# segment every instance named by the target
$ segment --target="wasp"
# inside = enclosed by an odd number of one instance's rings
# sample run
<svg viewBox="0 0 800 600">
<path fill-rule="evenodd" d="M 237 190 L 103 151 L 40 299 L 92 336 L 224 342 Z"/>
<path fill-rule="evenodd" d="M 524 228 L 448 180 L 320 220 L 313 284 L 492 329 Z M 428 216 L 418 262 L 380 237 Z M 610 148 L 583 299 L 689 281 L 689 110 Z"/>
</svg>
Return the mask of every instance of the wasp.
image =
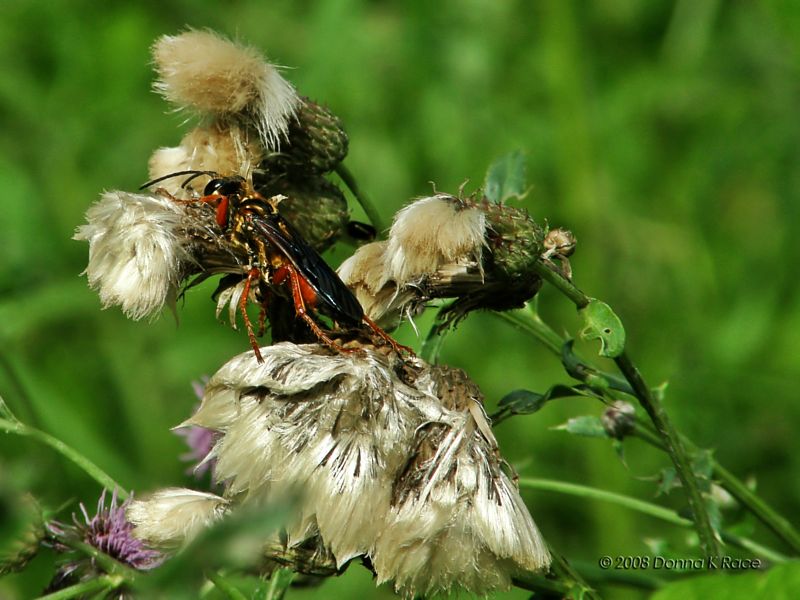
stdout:
<svg viewBox="0 0 800 600">
<path fill-rule="evenodd" d="M 399 355 L 402 350 L 414 355 L 411 349 L 398 343 L 367 316 L 354 294 L 322 258 L 303 238 L 296 228 L 278 212 L 278 205 L 283 196 L 266 198 L 256 191 L 248 180 L 238 175 L 224 176 L 212 171 L 180 171 L 146 182 L 140 189 L 148 188 L 165 179 L 190 175 L 181 187 L 186 187 L 191 180 L 204 175 L 211 177 L 199 198 L 188 200 L 175 199 L 164 190 L 158 190 L 179 202 L 196 202 L 214 204 L 216 222 L 231 245 L 246 254 L 248 262 L 244 287 L 239 306 L 252 348 L 258 361 L 263 362 L 253 327 L 246 310 L 252 286 L 264 281 L 270 288 L 283 287 L 292 301 L 296 317 L 302 319 L 318 339 L 330 347 L 340 351 L 351 351 L 336 343 L 320 326 L 312 315 L 318 312 L 330 318 L 339 326 L 358 327 L 365 325 L 393 348 Z"/>
</svg>

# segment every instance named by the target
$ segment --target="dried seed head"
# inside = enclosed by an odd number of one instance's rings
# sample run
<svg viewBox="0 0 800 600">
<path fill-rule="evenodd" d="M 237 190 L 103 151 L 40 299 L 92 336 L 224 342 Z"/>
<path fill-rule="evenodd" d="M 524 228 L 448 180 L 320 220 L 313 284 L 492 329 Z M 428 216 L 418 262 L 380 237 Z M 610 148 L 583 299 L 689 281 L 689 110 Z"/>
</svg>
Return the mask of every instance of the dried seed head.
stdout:
<svg viewBox="0 0 800 600">
<path fill-rule="evenodd" d="M 155 66 L 159 77 L 154 88 L 169 101 L 181 107 L 217 117 L 239 119 L 257 130 L 266 149 L 277 149 L 287 133 L 289 124 L 301 102 L 294 88 L 281 76 L 276 67 L 266 62 L 256 49 L 235 43 L 209 31 L 190 31 L 174 36 L 164 36 L 158 39 L 152 49 Z"/>
<path fill-rule="evenodd" d="M 135 527 L 133 534 L 153 547 L 164 548 L 173 548 L 187 543 L 204 528 L 222 518 L 228 509 L 228 501 L 216 495 L 182 488 L 166 488 L 154 493 L 148 497 L 131 501 L 126 510 L 127 519 Z"/>
<path fill-rule="evenodd" d="M 90 245 L 89 262 L 85 271 L 91 287 L 98 290 L 104 308 L 113 305 L 120 305 L 127 316 L 136 320 L 157 314 L 168 299 L 174 298 L 183 275 L 183 265 L 190 260 L 186 250 L 182 244 L 184 213 L 180 205 L 168 199 L 154 195 L 135 194 L 119 191 L 110 191 L 102 194 L 101 199 L 86 212 L 87 224 L 79 226 L 73 239 L 88 241 Z"/>
<path fill-rule="evenodd" d="M 573 254 L 577 244 L 576 238 L 572 232 L 563 228 L 555 228 L 548 231 L 543 241 L 543 246 L 546 252 L 550 255 L 557 254 L 564 257 L 568 257 Z"/>
<path fill-rule="evenodd" d="M 156 150 L 151 157 L 149 163 L 149 175 L 152 180 L 177 172 L 189 170 L 211 171 L 225 175 L 237 174 L 247 177 L 252 167 L 258 164 L 263 155 L 263 149 L 246 128 L 230 122 L 220 121 L 208 126 L 200 126 L 187 133 L 178 147 L 163 147 Z M 162 181 L 158 185 L 179 198 L 185 196 L 186 192 L 182 186 L 186 177 L 177 177 Z M 207 175 L 192 180 L 187 187 L 197 193 L 201 193 L 209 179 Z"/>
<path fill-rule="evenodd" d="M 486 226 L 484 211 L 466 205 L 459 199 L 443 193 L 430 197 L 420 199 L 400 210 L 396 215 L 390 232 L 387 253 L 390 278 L 400 286 L 423 275 L 433 273 L 444 264 L 470 260 L 480 263 Z"/>
<path fill-rule="evenodd" d="M 515 570 L 543 570 L 549 562 L 548 552 L 510 477 L 503 471 L 503 463 L 482 406 L 480 391 L 463 372 L 410 359 L 406 363 L 365 346 L 359 353 L 331 355 L 323 346 L 282 343 L 261 349 L 265 361 L 258 364 L 251 351 L 231 359 L 209 381 L 200 410 L 183 425 L 197 425 L 219 431 L 221 435 L 209 456 L 217 460 L 215 476 L 226 483 L 226 498 L 240 502 L 272 502 L 300 491 L 300 517 L 287 527 L 286 542 L 274 560 L 280 561 L 304 548 L 315 555 L 330 555 L 338 568 L 356 556 L 369 556 L 380 581 L 393 581 L 396 589 L 405 595 L 433 593 L 459 587 L 480 593 L 507 587 Z"/>
</svg>

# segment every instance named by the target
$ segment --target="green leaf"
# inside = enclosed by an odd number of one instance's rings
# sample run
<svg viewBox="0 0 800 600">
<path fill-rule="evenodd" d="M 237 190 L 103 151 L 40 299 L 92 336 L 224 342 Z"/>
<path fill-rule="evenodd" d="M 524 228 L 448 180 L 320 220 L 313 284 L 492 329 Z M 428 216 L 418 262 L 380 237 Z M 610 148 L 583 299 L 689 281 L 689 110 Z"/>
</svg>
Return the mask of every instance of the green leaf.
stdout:
<svg viewBox="0 0 800 600">
<path fill-rule="evenodd" d="M 523 199 L 527 193 L 527 176 L 526 157 L 523 151 L 517 150 L 498 159 L 491 164 L 487 172 L 484 188 L 485 196 L 490 200 L 497 203 L 502 203 L 511 198 Z"/>
<path fill-rule="evenodd" d="M 586 386 L 576 386 L 574 387 L 561 384 L 556 384 L 543 394 L 523 389 L 514 390 L 503 397 L 498 403 L 498 407 L 510 410 L 512 414 L 531 414 L 536 412 L 542 408 L 545 403 L 553 399 L 568 397 L 591 396 L 584 390 Z"/>
<path fill-rule="evenodd" d="M 609 437 L 599 417 L 586 415 L 569 419 L 566 423 L 554 428 L 556 430 L 562 430 L 572 434 L 587 437 L 600 437 L 605 438 Z"/>
<path fill-rule="evenodd" d="M 759 559 L 751 559 L 725 558 L 730 562 L 726 565 L 719 560 L 714 561 L 716 569 L 706 562 L 706 568 L 710 573 L 668 584 L 653 595 L 651 600 L 705 600 L 713 598 L 737 599 L 754 598 L 768 598 L 772 600 L 791 600 L 797 597 L 797 592 L 800 588 L 800 561 L 794 561 L 775 566 L 767 571 L 759 571 L 752 561 L 746 568 L 743 563 L 733 562 L 744 560 L 759 561 Z M 764 560 L 760 559 L 759 566 L 764 567 Z"/>
<path fill-rule="evenodd" d="M 580 333 L 582 339 L 587 340 L 599 339 L 601 343 L 600 356 L 614 358 L 622 354 L 625 344 L 625 331 L 621 321 L 609 306 L 600 300 L 592 299 L 587 306 L 578 311 L 583 319 L 585 326 Z"/>
</svg>

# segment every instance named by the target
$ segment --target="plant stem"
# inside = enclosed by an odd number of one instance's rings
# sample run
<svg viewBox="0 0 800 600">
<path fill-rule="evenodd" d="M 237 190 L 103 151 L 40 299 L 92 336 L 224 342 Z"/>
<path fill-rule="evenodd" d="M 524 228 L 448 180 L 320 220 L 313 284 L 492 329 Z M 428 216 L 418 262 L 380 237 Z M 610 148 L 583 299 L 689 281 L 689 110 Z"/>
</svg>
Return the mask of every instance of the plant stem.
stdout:
<svg viewBox="0 0 800 600">
<path fill-rule="evenodd" d="M 87 458 L 60 440 L 42 431 L 17 421 L 0 418 L 0 431 L 30 437 L 49 446 L 74 463 L 105 488 L 111 490 L 116 489 L 118 497 L 124 500 L 128 497 L 128 493 L 113 479 L 100 468 Z"/>
<path fill-rule="evenodd" d="M 715 461 L 714 466 L 714 473 L 726 490 L 744 506 L 754 513 L 757 518 L 788 544 L 796 553 L 800 553 L 800 536 L 791 524 L 755 494 L 741 481 Z"/>
<path fill-rule="evenodd" d="M 723 488 L 727 490 L 739 503 L 750 511 L 765 525 L 792 548 L 795 553 L 800 553 L 800 535 L 788 520 L 784 518 L 753 492 L 739 479 L 721 465 L 712 457 L 713 474 Z M 636 423 L 632 434 L 653 446 L 665 450 L 664 446 L 654 433 L 640 423 Z M 685 441 L 687 445 L 691 447 L 691 442 Z"/>
<path fill-rule="evenodd" d="M 720 556 L 719 543 L 709 518 L 689 457 L 677 432 L 671 423 L 660 401 L 654 396 L 637 369 L 630 360 L 625 351 L 613 360 L 633 388 L 640 403 L 647 413 L 664 442 L 667 452 L 675 465 L 676 471 L 685 489 L 690 507 L 692 511 L 701 546 L 707 556 Z"/>
<path fill-rule="evenodd" d="M 628 496 L 587 486 L 555 480 L 532 478 L 519 478 L 519 487 L 562 493 L 579 497 L 610 502 L 671 523 L 682 526 L 693 526 L 692 521 L 682 517 L 672 510 Z"/>
<path fill-rule="evenodd" d="M 347 186 L 350 190 L 363 209 L 371 223 L 377 231 L 379 238 L 385 229 L 379 214 L 374 205 L 359 187 L 353 175 L 345 165 L 339 162 L 335 170 L 337 174 Z"/>
<path fill-rule="evenodd" d="M 686 451 L 677 432 L 672 425 L 660 401 L 654 396 L 637 369 L 625 352 L 614 359 L 618 367 L 633 389 L 636 397 L 653 422 L 664 443 L 686 492 L 689 505 L 693 513 L 696 527 L 702 548 L 707 556 L 720 556 L 719 544 L 706 510 L 698 484 Z M 550 283 L 571 300 L 578 309 L 586 307 L 591 299 L 568 280 L 539 260 L 535 268 L 537 274 Z"/>
<path fill-rule="evenodd" d="M 90 593 L 111 591 L 121 586 L 126 580 L 119 575 L 103 575 L 96 578 L 76 584 L 49 594 L 40 597 L 36 600 L 65 600 L 74 598 L 85 597 Z"/>
<path fill-rule="evenodd" d="M 609 502 L 665 521 L 683 527 L 694 527 L 694 522 L 689 519 L 682 517 L 676 512 L 658 505 L 631 497 L 583 485 L 554 480 L 535 478 L 519 478 L 519 487 L 531 489 L 556 492 L 583 498 Z M 723 532 L 722 536 L 725 541 L 751 552 L 756 555 L 777 563 L 787 561 L 787 557 L 769 548 L 763 546 L 749 539 Z"/>
<path fill-rule="evenodd" d="M 522 309 L 520 310 L 498 312 L 492 313 L 500 318 L 510 323 L 515 327 L 532 335 L 555 354 L 560 355 L 564 340 L 546 324 L 541 319 L 537 314 L 529 310 Z"/>
<path fill-rule="evenodd" d="M 222 592 L 225 596 L 231 600 L 247 600 L 246 596 L 239 590 L 214 571 L 206 573 L 207 578 L 213 582 L 214 586 Z"/>
</svg>

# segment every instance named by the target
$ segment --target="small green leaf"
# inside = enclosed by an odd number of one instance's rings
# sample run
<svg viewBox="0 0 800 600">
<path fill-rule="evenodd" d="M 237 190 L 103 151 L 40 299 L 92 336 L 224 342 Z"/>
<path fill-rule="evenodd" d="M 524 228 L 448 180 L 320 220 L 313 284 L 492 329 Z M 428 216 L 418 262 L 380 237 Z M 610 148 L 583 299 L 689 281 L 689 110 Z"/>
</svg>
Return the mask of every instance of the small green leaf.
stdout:
<svg viewBox="0 0 800 600">
<path fill-rule="evenodd" d="M 663 495 L 667 495 L 672 489 L 681 485 L 674 467 L 668 467 L 663 469 L 662 469 L 657 478 L 658 484 L 656 493 L 656 497 Z"/>
<path fill-rule="evenodd" d="M 525 197 L 528 190 L 526 181 L 527 177 L 526 156 L 521 150 L 517 150 L 498 159 L 491 164 L 487 172 L 484 188 L 485 196 L 490 200 L 497 203 L 502 203 L 511 198 L 521 199 Z"/>
<path fill-rule="evenodd" d="M 566 423 L 554 428 L 556 430 L 562 430 L 572 434 L 587 437 L 596 437 L 607 438 L 609 437 L 599 417 L 586 415 L 569 419 Z"/>
<path fill-rule="evenodd" d="M 587 306 L 579 310 L 585 325 L 580 334 L 583 340 L 592 340 L 599 339 L 601 343 L 600 356 L 614 358 L 622 354 L 625 344 L 625 331 L 621 321 L 609 306 L 600 300 L 592 299 Z"/>
</svg>

